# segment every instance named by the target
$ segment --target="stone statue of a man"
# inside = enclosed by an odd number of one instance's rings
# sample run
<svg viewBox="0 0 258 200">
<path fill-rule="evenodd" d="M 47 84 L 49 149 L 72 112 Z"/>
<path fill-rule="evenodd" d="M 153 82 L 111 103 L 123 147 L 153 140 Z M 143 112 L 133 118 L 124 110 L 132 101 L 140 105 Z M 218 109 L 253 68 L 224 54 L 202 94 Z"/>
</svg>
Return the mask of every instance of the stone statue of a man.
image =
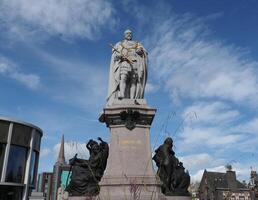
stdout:
<svg viewBox="0 0 258 200">
<path fill-rule="evenodd" d="M 117 43 L 112 49 L 112 54 L 110 67 L 109 84 L 107 104 L 111 105 L 114 99 L 122 99 L 126 98 L 131 99 L 144 99 L 144 92 L 147 79 L 147 52 L 142 45 L 138 42 L 132 40 L 132 31 L 126 30 L 124 33 L 124 40 Z"/>
</svg>

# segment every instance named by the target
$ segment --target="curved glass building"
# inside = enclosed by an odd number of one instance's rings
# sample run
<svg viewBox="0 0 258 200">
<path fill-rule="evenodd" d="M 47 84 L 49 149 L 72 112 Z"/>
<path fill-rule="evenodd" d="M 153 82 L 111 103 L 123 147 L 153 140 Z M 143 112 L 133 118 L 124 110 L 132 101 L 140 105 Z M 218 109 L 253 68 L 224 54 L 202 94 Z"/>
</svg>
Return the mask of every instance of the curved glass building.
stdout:
<svg viewBox="0 0 258 200">
<path fill-rule="evenodd" d="M 39 157 L 41 138 L 43 134 L 41 129 L 31 124 L 17 120 L 7 118 L 3 117 L 0 117 L 0 200 L 27 200 L 29 194 L 31 190 L 35 188 Z"/>
</svg>

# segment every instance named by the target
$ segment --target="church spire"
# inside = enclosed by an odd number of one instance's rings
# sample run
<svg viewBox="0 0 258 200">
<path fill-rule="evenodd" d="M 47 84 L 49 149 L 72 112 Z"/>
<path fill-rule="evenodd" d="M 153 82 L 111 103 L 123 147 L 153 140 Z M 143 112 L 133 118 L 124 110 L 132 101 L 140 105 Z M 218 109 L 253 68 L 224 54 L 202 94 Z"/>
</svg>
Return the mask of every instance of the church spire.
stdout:
<svg viewBox="0 0 258 200">
<path fill-rule="evenodd" d="M 57 163 L 64 164 L 65 162 L 64 147 L 64 135 L 62 135 L 61 143 L 58 157 L 57 162 Z"/>
</svg>

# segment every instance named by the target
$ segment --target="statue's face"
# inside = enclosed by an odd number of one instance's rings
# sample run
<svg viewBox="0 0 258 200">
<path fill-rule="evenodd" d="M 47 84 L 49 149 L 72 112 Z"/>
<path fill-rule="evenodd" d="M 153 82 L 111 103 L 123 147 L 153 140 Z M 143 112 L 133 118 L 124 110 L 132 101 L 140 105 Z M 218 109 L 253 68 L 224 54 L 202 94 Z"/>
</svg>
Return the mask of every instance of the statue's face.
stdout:
<svg viewBox="0 0 258 200">
<path fill-rule="evenodd" d="M 172 138 L 167 138 L 164 143 L 167 144 L 171 149 L 173 146 L 173 142 Z"/>
<path fill-rule="evenodd" d="M 132 40 L 132 32 L 128 31 L 124 33 L 124 36 L 126 40 Z"/>
</svg>

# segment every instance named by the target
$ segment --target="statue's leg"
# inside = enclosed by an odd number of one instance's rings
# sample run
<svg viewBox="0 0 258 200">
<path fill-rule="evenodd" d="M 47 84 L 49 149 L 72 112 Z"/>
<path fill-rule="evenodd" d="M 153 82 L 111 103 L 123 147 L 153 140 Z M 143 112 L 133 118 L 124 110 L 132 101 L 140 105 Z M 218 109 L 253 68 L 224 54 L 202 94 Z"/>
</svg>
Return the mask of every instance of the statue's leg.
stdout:
<svg viewBox="0 0 258 200">
<path fill-rule="evenodd" d="M 123 99 L 125 96 L 126 85 L 127 75 L 124 73 L 122 73 L 120 79 L 120 86 L 119 84 L 120 90 L 118 98 Z"/>
<path fill-rule="evenodd" d="M 131 80 L 130 95 L 130 99 L 135 99 L 136 95 L 137 81 L 137 72 L 135 71 L 133 71 L 131 76 Z"/>
</svg>

